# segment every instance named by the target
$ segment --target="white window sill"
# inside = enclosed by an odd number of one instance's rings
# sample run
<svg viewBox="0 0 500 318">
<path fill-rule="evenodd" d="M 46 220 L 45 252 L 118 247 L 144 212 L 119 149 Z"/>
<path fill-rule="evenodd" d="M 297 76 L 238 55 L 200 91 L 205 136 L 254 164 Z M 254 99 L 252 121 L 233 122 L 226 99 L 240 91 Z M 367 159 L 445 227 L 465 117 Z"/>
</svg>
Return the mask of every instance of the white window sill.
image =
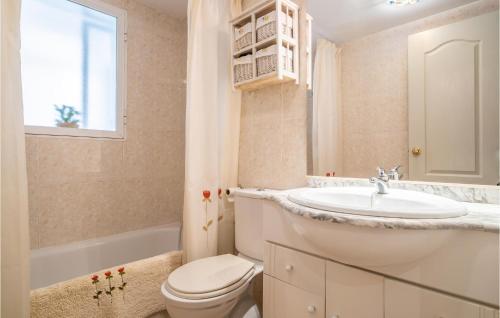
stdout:
<svg viewBox="0 0 500 318">
<path fill-rule="evenodd" d="M 30 126 L 25 126 L 25 134 L 28 135 L 57 136 L 55 137 L 84 137 L 91 138 L 114 139 L 125 139 L 123 131 L 108 131 L 100 130 L 80 129 L 76 128 L 54 127 Z"/>
</svg>

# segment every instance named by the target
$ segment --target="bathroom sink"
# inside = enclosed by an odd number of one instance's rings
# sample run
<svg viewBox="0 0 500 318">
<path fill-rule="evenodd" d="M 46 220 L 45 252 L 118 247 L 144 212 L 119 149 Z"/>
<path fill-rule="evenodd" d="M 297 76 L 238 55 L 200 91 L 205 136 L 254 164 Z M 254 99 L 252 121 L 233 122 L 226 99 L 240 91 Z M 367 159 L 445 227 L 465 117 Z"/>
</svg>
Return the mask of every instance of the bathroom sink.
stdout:
<svg viewBox="0 0 500 318">
<path fill-rule="evenodd" d="M 378 194 L 375 188 L 369 187 L 330 187 L 328 188 L 321 188 L 299 189 L 292 192 L 288 195 L 288 199 L 293 202 L 300 205 L 317 209 L 334 212 L 368 216 L 414 219 L 435 219 L 459 217 L 468 214 L 465 206 L 459 202 L 435 195 L 420 192 L 396 189 L 389 189 L 388 194 Z"/>
<path fill-rule="evenodd" d="M 426 228 L 425 224 L 444 221 L 443 219 L 456 217 L 467 214 L 467 210 L 460 202 L 429 194 L 412 191 L 396 189 L 389 189 L 388 194 L 378 194 L 374 187 L 331 187 L 329 188 L 318 188 L 298 189 L 291 191 L 288 195 L 288 199 L 297 204 L 325 211 L 326 214 L 334 212 L 349 215 L 371 216 L 375 220 L 359 219 L 349 223 L 325 222 L 326 217 L 307 218 L 294 213 L 284 213 L 285 218 L 293 230 L 310 249 L 319 255 L 323 255 L 337 261 L 357 266 L 376 267 L 410 263 L 423 258 L 433 253 L 455 237 L 460 232 L 452 229 L 440 229 L 437 225 Z M 376 217 L 393 218 L 389 221 L 398 221 L 403 220 L 407 227 L 381 226 L 375 226 Z M 411 227 L 412 222 L 420 226 Z"/>
</svg>

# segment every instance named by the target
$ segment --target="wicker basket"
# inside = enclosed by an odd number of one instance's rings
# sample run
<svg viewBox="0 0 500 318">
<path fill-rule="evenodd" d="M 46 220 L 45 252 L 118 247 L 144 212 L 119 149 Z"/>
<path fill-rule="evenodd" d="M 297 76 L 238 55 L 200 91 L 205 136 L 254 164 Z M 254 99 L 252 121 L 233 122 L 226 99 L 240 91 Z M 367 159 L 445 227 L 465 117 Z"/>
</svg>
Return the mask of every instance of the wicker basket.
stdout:
<svg viewBox="0 0 500 318">
<path fill-rule="evenodd" d="M 275 35 L 276 33 L 276 16 L 275 11 L 273 11 L 257 19 L 256 27 L 257 41 L 258 43 L 266 39 Z M 283 22 L 280 29 L 283 34 L 292 37 L 293 35 L 293 20 L 289 15 L 287 19 L 286 13 L 281 12 L 281 19 Z"/>
<path fill-rule="evenodd" d="M 248 23 L 243 26 L 239 28 L 235 28 L 234 32 L 235 32 L 234 36 L 235 40 L 234 45 L 235 51 L 239 51 L 252 44 L 252 36 L 251 23 Z"/>
<path fill-rule="evenodd" d="M 257 76 L 261 76 L 275 71 L 276 70 L 277 60 L 277 56 L 278 55 L 274 54 L 272 55 L 264 56 L 256 58 L 257 70 Z"/>
<path fill-rule="evenodd" d="M 238 83 L 244 81 L 249 80 L 253 78 L 253 74 L 252 55 L 247 55 L 236 59 L 235 59 L 233 63 L 234 67 L 234 83 Z"/>
<path fill-rule="evenodd" d="M 257 38 L 257 42 L 260 42 L 266 39 L 275 35 L 276 25 L 276 21 L 272 21 L 272 22 L 266 24 L 256 30 Z"/>
<path fill-rule="evenodd" d="M 260 76 L 276 71 L 277 61 L 277 53 L 276 55 L 277 46 L 273 45 L 257 52 L 256 54 L 256 58 L 257 76 Z M 288 50 L 288 59 L 286 53 L 286 49 L 279 51 L 282 56 L 282 63 L 281 68 L 288 71 L 293 72 L 293 52 L 290 50 Z"/>
<path fill-rule="evenodd" d="M 284 69 L 290 72 L 294 72 L 294 59 L 293 52 L 292 50 L 288 50 L 288 55 L 286 55 L 286 51 L 283 52 L 283 64 L 284 62 L 283 69 Z"/>
</svg>

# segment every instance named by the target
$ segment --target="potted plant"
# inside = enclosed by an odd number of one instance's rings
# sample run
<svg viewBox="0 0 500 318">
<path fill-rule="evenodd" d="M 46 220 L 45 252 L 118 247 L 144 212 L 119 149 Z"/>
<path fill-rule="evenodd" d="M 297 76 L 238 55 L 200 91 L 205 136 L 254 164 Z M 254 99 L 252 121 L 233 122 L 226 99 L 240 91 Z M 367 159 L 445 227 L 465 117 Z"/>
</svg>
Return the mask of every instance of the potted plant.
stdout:
<svg viewBox="0 0 500 318">
<path fill-rule="evenodd" d="M 59 105 L 54 105 L 55 109 L 58 113 L 58 117 L 56 120 L 56 126 L 58 127 L 73 128 L 79 128 L 79 124 L 80 120 L 75 118 L 76 116 L 80 115 L 80 112 L 76 111 L 74 107 L 65 105 L 57 106 Z"/>
</svg>

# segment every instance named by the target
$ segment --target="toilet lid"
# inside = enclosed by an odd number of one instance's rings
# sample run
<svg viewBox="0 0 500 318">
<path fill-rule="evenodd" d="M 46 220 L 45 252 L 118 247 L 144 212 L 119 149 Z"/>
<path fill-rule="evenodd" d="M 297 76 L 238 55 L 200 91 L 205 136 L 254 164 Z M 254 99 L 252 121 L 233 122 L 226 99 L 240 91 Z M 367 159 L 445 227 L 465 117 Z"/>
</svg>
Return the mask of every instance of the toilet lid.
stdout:
<svg viewBox="0 0 500 318">
<path fill-rule="evenodd" d="M 254 275 L 256 271 L 252 268 L 244 277 L 237 282 L 224 288 L 214 291 L 206 293 L 184 293 L 177 291 L 173 289 L 168 285 L 168 280 L 164 287 L 168 290 L 171 294 L 183 299 L 192 300 L 201 300 L 208 299 L 228 294 L 248 283 Z"/>
<path fill-rule="evenodd" d="M 197 260 L 182 266 L 172 272 L 167 279 L 168 286 L 175 292 L 183 294 L 207 294 L 224 289 L 242 280 L 253 268 L 254 264 L 249 261 L 230 254 L 226 254 Z"/>
</svg>

